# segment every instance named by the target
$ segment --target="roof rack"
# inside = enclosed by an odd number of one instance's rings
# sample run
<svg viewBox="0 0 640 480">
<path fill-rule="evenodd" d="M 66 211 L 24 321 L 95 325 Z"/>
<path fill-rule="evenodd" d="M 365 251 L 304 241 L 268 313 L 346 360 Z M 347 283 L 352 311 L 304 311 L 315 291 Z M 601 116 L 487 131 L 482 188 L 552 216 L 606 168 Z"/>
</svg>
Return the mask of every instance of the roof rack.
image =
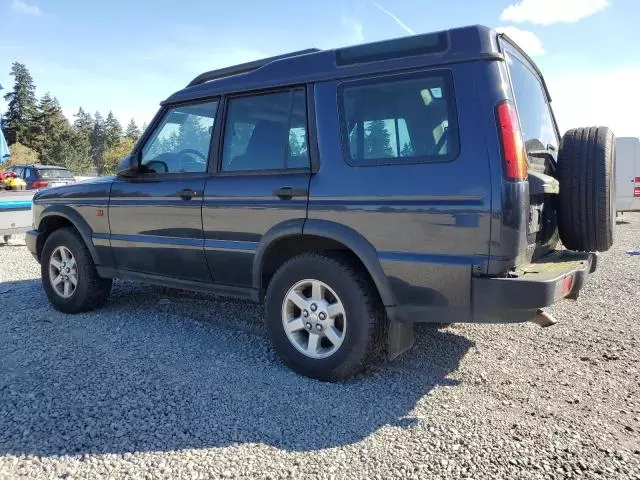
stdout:
<svg viewBox="0 0 640 480">
<path fill-rule="evenodd" d="M 220 69 L 210 71 L 200 74 L 187 85 L 187 88 L 193 86 L 201 84 L 215 79 L 249 72 L 257 69 L 273 61 L 296 56 L 319 52 L 320 50 L 316 48 L 311 48 L 303 50 L 266 58 Z"/>
</svg>

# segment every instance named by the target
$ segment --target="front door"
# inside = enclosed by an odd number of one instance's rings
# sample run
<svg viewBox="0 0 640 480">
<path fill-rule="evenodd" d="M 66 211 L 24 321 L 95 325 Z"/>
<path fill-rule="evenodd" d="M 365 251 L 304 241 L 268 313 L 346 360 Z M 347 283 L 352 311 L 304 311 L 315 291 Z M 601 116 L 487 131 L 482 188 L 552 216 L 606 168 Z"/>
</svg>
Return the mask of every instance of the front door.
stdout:
<svg viewBox="0 0 640 480">
<path fill-rule="evenodd" d="M 206 255 L 215 282 L 219 284 L 246 287 L 251 286 L 253 259 L 260 241 L 266 232 L 275 227 L 295 223 L 302 234 L 302 223 L 306 217 L 310 168 L 308 145 L 305 89 L 302 87 L 274 92 L 229 97 L 227 102 L 219 171 L 207 180 L 203 210 L 203 221 Z"/>
<path fill-rule="evenodd" d="M 167 108 L 162 118 L 135 154 L 139 160 L 140 173 L 132 178 L 118 177 L 112 186 L 109 207 L 110 241 L 117 267 L 122 270 L 138 273 L 163 276 L 190 281 L 211 282 L 211 277 L 206 263 L 201 213 L 205 183 L 208 176 L 208 161 L 212 135 L 218 102 L 210 100 Z"/>
</svg>

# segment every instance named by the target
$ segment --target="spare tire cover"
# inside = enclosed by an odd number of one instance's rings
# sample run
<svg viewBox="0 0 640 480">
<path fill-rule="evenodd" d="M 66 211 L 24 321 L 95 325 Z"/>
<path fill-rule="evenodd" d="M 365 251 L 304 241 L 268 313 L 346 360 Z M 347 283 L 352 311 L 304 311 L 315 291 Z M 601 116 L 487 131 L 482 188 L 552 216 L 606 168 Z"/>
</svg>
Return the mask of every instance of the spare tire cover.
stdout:
<svg viewBox="0 0 640 480">
<path fill-rule="evenodd" d="M 615 217 L 615 140 L 613 132 L 608 127 L 589 127 L 569 130 L 562 138 L 558 159 L 557 177 L 560 183 L 560 189 L 558 209 L 558 224 L 560 239 L 566 248 L 578 251 L 607 251 L 613 243 L 613 234 Z"/>
</svg>

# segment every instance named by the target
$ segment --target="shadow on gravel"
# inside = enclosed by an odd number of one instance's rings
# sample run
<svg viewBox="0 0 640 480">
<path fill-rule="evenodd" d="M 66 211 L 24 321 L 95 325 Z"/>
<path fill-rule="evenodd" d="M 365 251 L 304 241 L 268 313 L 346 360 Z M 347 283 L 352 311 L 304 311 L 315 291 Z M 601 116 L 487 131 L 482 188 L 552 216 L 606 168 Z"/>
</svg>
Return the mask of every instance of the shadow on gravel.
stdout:
<svg viewBox="0 0 640 480">
<path fill-rule="evenodd" d="M 408 416 L 416 403 L 437 386 L 456 386 L 446 375 L 455 370 L 472 343 L 461 335 L 427 326 L 417 326 L 415 349 L 394 362 L 381 364 L 363 375 L 341 384 L 325 384 L 295 375 L 278 361 L 262 330 L 262 307 L 237 301 L 118 282 L 109 305 L 97 311 L 69 317 L 52 310 L 47 303 L 38 280 L 4 283 L 5 293 L 0 294 L 0 444 L 0 454 L 57 455 L 179 450 L 226 446 L 239 443 L 264 443 L 284 450 L 308 451 L 357 443 L 385 425 L 408 429 L 418 421 Z"/>
</svg>

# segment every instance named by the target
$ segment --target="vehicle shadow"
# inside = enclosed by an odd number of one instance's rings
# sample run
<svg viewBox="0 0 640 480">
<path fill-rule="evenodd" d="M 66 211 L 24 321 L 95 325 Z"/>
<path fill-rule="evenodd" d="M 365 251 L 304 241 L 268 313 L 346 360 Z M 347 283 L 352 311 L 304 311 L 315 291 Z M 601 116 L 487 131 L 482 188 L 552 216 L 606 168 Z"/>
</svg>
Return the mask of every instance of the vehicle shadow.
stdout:
<svg viewBox="0 0 640 480">
<path fill-rule="evenodd" d="M 425 325 L 417 326 L 415 347 L 396 361 L 381 363 L 359 377 L 337 384 L 322 383 L 296 375 L 279 362 L 262 329 L 262 307 L 232 300 L 118 281 L 108 305 L 97 311 L 72 316 L 60 314 L 49 307 L 37 279 L 6 283 L 0 302 L 2 310 L 0 345 L 0 454 L 49 456 L 89 453 L 117 453 L 207 448 L 243 443 L 260 443 L 291 451 L 309 451 L 356 443 L 384 426 L 411 428 L 420 421 L 410 415 L 417 402 L 438 386 L 456 386 L 457 382 L 447 377 L 458 365 L 473 343 L 461 335 Z"/>
</svg>

